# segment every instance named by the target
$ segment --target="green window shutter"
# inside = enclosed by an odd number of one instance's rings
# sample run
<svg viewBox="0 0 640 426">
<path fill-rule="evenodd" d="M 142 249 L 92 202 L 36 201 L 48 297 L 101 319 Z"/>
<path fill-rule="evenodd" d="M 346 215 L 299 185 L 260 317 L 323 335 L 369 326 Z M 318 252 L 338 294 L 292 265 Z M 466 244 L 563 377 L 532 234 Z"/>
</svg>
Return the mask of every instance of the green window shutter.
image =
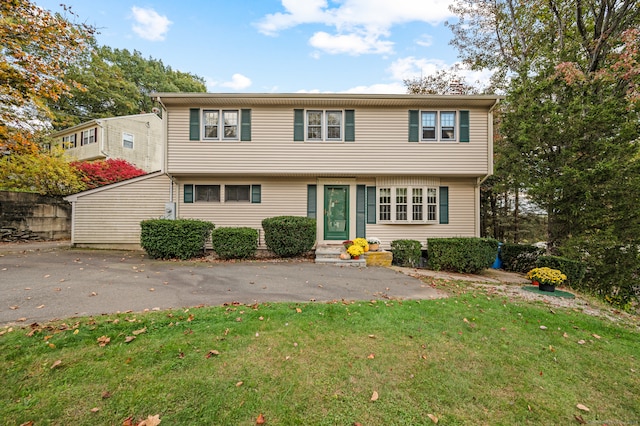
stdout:
<svg viewBox="0 0 640 426">
<path fill-rule="evenodd" d="M 251 202 L 254 203 L 261 203 L 261 185 L 251 185 Z"/>
<path fill-rule="evenodd" d="M 251 141 L 251 109 L 241 109 L 241 136 L 240 141 Z"/>
<path fill-rule="evenodd" d="M 460 142 L 470 142 L 470 137 L 469 116 L 469 111 L 460 111 Z"/>
<path fill-rule="evenodd" d="M 419 142 L 419 110 L 409 110 L 409 137 L 408 142 Z"/>
<path fill-rule="evenodd" d="M 184 203 L 193 203 L 194 201 L 194 185 L 192 184 L 184 184 L 183 189 Z"/>
<path fill-rule="evenodd" d="M 351 142 L 355 141 L 355 110 L 345 110 L 345 142 Z"/>
<path fill-rule="evenodd" d="M 356 237 L 362 238 L 366 238 L 366 185 L 357 185 L 356 190 Z"/>
<path fill-rule="evenodd" d="M 294 141 L 304 141 L 304 109 L 294 109 Z"/>
<path fill-rule="evenodd" d="M 449 222 L 448 187 L 442 185 L 439 189 L 439 197 L 440 201 L 439 212 L 439 224 L 448 224 Z"/>
<path fill-rule="evenodd" d="M 189 140 L 200 140 L 200 109 L 196 108 L 190 108 L 190 123 L 189 136 Z"/>
<path fill-rule="evenodd" d="M 367 192 L 367 224 L 376 224 L 376 186 L 370 186 L 366 188 Z"/>
<path fill-rule="evenodd" d="M 317 218 L 317 185 L 308 185 L 307 192 L 308 192 L 307 203 L 307 217 L 312 218 Z"/>
</svg>

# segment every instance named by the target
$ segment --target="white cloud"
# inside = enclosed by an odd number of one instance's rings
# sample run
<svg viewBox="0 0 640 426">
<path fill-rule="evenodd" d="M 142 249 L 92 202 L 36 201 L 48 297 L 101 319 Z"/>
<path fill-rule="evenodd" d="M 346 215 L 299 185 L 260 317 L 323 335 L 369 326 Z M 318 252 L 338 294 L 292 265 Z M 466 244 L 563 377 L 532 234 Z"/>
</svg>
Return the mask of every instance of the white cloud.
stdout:
<svg viewBox="0 0 640 426">
<path fill-rule="evenodd" d="M 425 34 L 421 36 L 417 41 L 416 39 L 416 44 L 417 44 L 424 47 L 430 47 L 433 43 L 433 37 L 430 35 Z"/>
<path fill-rule="evenodd" d="M 165 36 L 169 29 L 169 27 L 172 23 L 167 17 L 159 14 L 155 10 L 148 8 L 141 8 L 133 6 L 131 10 L 135 21 L 132 28 L 134 32 L 142 38 L 151 41 L 161 41 L 165 39 Z"/>
<path fill-rule="evenodd" d="M 234 90 L 242 90 L 251 87 L 252 83 L 251 79 L 239 73 L 232 74 L 231 80 L 222 82 L 211 79 L 207 79 L 206 83 L 208 91 L 213 91 L 213 89 L 217 87 L 221 87 L 228 88 Z"/>
<path fill-rule="evenodd" d="M 326 0 L 281 0 L 285 11 L 267 15 L 256 24 L 259 31 L 267 35 L 277 35 L 280 31 L 300 25 L 309 24 L 320 24 L 335 28 L 335 33 L 317 32 L 309 39 L 310 44 L 317 48 L 332 54 L 347 53 L 354 55 L 369 53 L 383 54 L 392 52 L 393 43 L 383 39 L 390 36 L 390 29 L 395 25 L 411 22 L 425 22 L 435 26 L 453 15 L 448 8 L 453 0 L 341 0 L 336 7 L 330 7 Z M 339 45 L 342 41 L 346 45 Z"/>
</svg>

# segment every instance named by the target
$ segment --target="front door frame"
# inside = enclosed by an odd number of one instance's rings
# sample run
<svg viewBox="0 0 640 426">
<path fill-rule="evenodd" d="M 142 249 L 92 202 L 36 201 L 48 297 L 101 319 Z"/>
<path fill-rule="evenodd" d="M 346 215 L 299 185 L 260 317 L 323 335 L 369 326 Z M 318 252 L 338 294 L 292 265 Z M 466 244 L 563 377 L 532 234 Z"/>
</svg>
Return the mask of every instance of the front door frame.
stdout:
<svg viewBox="0 0 640 426">
<path fill-rule="evenodd" d="M 329 240 L 325 238 L 325 233 L 324 218 L 326 214 L 325 207 L 325 186 L 349 186 L 348 197 L 348 222 L 349 224 L 348 239 L 355 239 L 356 208 L 355 210 L 356 201 L 356 178 L 317 178 L 317 189 L 316 197 L 317 205 L 323 209 L 317 213 L 317 239 L 318 243 L 331 244 L 335 244 L 337 240 Z"/>
<path fill-rule="evenodd" d="M 350 221 L 350 185 L 343 185 L 327 184 L 323 186 L 324 190 L 323 221 L 323 234 L 325 240 L 342 241 L 349 239 Z M 338 195 L 345 194 L 344 203 L 341 203 L 343 197 L 334 197 L 334 190 L 340 191 Z"/>
</svg>

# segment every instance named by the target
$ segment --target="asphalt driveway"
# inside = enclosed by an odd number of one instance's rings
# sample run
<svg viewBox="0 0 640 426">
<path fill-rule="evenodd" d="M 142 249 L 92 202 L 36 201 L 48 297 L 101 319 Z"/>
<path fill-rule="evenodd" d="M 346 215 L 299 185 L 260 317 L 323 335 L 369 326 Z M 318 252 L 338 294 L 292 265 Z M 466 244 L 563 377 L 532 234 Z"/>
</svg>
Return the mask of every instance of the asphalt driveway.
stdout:
<svg viewBox="0 0 640 426">
<path fill-rule="evenodd" d="M 221 263 L 201 261 L 183 262 L 150 260 L 143 252 L 70 249 L 68 243 L 0 244 L 0 325 L 33 323 L 78 316 L 91 316 L 110 313 L 178 308 L 202 305 L 212 306 L 235 302 L 246 304 L 289 301 L 294 302 L 345 300 L 398 299 L 430 299 L 446 296 L 418 279 L 388 268 L 380 267 L 359 268 L 317 264 L 307 261 L 273 262 L 256 261 Z"/>
</svg>

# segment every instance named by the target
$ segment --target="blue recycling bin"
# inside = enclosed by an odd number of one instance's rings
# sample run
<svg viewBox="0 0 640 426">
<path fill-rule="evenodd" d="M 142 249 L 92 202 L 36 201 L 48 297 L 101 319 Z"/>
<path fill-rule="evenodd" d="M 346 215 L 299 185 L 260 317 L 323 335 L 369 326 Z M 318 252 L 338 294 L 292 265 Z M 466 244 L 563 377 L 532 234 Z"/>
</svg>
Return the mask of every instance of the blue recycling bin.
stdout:
<svg viewBox="0 0 640 426">
<path fill-rule="evenodd" d="M 503 245 L 504 244 L 500 242 L 498 246 L 498 249 L 495 261 L 491 267 L 493 269 L 498 269 L 502 268 L 501 252 L 501 248 Z"/>
</svg>

